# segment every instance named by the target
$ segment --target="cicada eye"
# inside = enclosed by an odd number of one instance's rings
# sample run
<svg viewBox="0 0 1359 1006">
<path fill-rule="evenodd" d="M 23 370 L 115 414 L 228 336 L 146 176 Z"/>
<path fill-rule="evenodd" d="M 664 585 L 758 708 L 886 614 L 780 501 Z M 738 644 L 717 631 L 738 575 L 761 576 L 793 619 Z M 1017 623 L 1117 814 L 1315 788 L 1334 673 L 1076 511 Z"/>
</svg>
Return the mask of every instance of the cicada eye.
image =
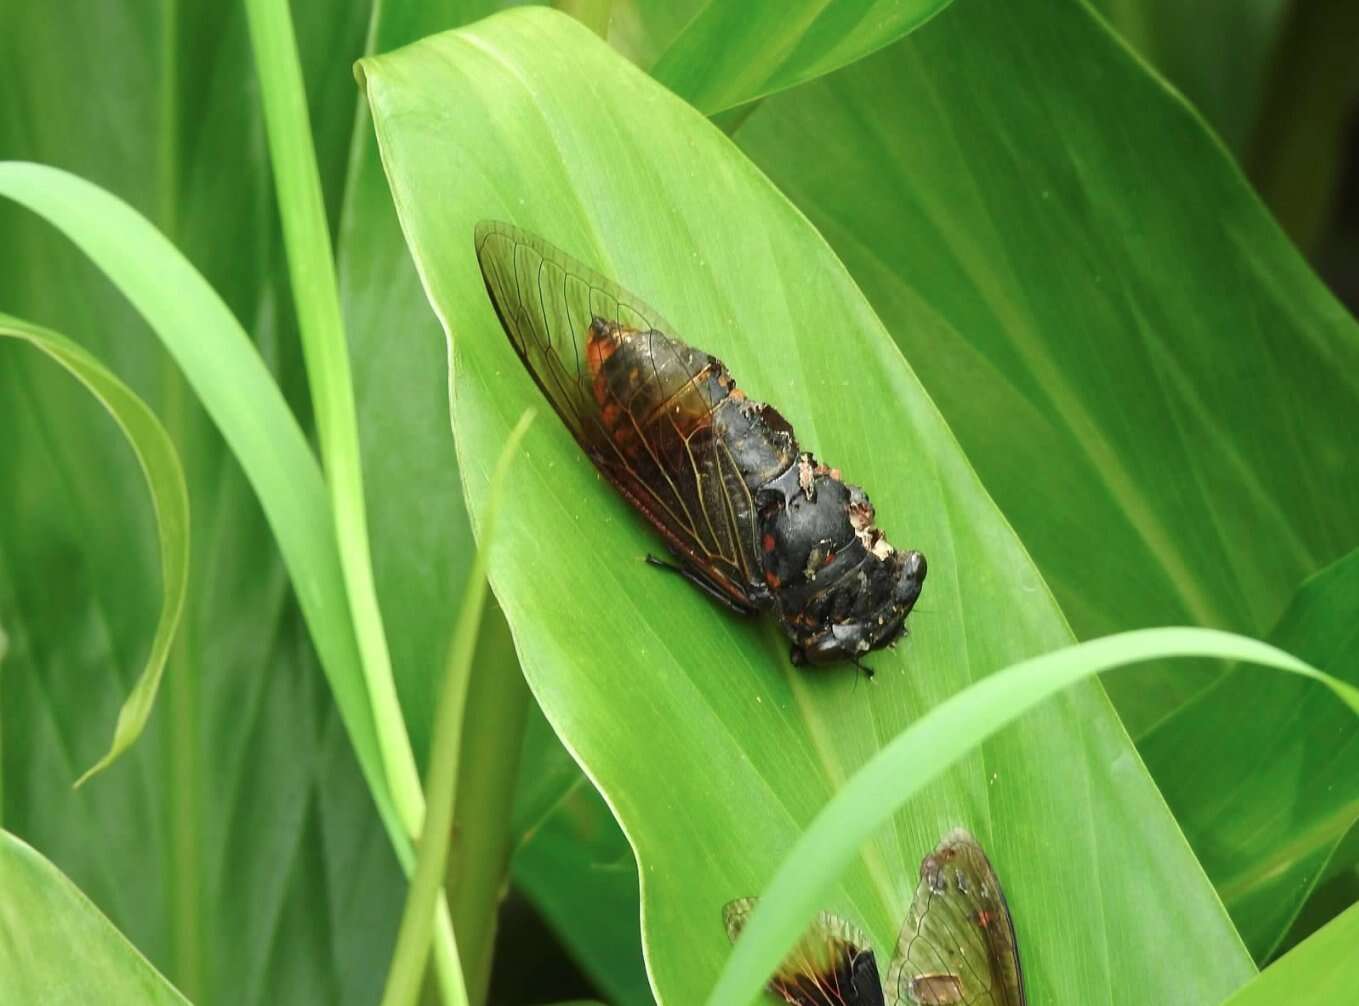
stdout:
<svg viewBox="0 0 1359 1006">
<path fill-rule="evenodd" d="M 894 600 L 908 612 L 920 594 L 927 571 L 927 563 L 924 555 L 917 551 L 908 551 L 903 556 L 894 593 Z"/>
</svg>

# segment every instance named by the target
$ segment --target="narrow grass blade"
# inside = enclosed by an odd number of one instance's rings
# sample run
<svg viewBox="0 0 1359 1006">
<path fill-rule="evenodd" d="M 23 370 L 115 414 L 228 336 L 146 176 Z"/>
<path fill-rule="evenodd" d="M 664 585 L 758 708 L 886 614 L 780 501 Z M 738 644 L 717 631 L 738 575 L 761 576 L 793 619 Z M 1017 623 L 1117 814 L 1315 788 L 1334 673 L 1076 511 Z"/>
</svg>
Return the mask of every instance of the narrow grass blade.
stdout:
<svg viewBox="0 0 1359 1006">
<path fill-rule="evenodd" d="M 189 565 L 189 501 L 184 475 L 173 442 L 155 414 L 135 393 L 83 348 L 61 334 L 0 313 L 0 337 L 11 337 L 27 342 L 64 367 L 94 395 L 118 424 L 134 451 L 150 489 L 159 538 L 162 573 L 162 606 L 144 670 L 121 708 L 108 753 L 76 780 L 76 787 L 110 765 L 139 738 L 154 705 L 165 665 L 182 613 L 187 589 Z"/>
<path fill-rule="evenodd" d="M 341 565 L 385 772 L 399 814 L 409 832 L 416 833 L 424 811 L 416 765 L 397 697 L 388 647 L 375 591 L 370 557 L 354 396 L 331 245 L 295 36 L 287 0 L 250 0 L 245 4 L 254 51 L 290 274 L 323 464 L 332 503 Z"/>
<path fill-rule="evenodd" d="M 435 904 L 442 885 L 453 819 L 464 709 L 474 650 L 487 592 L 486 557 L 493 543 L 493 526 L 507 471 L 533 418 L 532 410 L 525 412 L 508 437 L 493 474 L 483 514 L 480 546 L 470 572 L 438 702 L 426 791 L 426 816 L 418 847 L 416 868 L 409 892 L 383 1002 L 384 1006 L 406 1006 L 417 1001 L 429 946 Z M 466 989 L 452 1001 L 457 1006 L 466 1006 Z"/>
<path fill-rule="evenodd" d="M 907 800 L 976 746 L 1067 686 L 1111 668 L 1170 657 L 1212 657 L 1253 663 L 1309 677 L 1324 684 L 1359 715 L 1359 690 L 1267 644 L 1221 631 L 1192 628 L 1160 628 L 1133 631 L 1082 643 L 1014 664 L 942 702 L 876 753 L 822 809 L 782 863 L 755 910 L 709 998 L 708 1006 L 741 1006 L 751 1003 L 811 918 L 826 893 L 865 842 Z"/>
</svg>

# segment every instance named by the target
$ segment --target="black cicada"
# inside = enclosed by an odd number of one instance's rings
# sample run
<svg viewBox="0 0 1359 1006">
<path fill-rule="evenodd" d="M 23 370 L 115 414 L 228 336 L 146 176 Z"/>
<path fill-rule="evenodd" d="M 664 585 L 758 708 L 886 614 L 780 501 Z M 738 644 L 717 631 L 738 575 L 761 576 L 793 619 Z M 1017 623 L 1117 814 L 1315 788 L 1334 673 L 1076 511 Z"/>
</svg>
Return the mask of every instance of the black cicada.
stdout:
<svg viewBox="0 0 1359 1006">
<path fill-rule="evenodd" d="M 830 913 L 822 912 L 769 983 L 769 989 L 791 1006 L 1026 1006 L 1022 972 L 1011 914 L 993 868 L 975 839 L 961 828 L 947 835 L 921 863 L 920 878 L 906 921 L 899 936 L 884 989 L 870 942 L 850 923 Z M 723 912 L 729 937 L 736 940 L 756 900 L 748 898 L 728 903 Z"/>
<path fill-rule="evenodd" d="M 799 447 L 790 424 L 771 406 L 745 397 L 719 359 L 679 341 L 659 315 L 628 293 L 540 239 L 505 223 L 484 222 L 476 228 L 476 250 L 489 295 L 508 337 L 538 385 L 596 467 L 663 536 L 686 578 L 739 613 L 769 612 L 776 616 L 792 642 L 792 662 L 819 664 L 848 659 L 895 642 L 921 590 L 927 567 L 921 552 L 895 550 L 874 523 L 874 510 L 866 494 Z"/>
</svg>

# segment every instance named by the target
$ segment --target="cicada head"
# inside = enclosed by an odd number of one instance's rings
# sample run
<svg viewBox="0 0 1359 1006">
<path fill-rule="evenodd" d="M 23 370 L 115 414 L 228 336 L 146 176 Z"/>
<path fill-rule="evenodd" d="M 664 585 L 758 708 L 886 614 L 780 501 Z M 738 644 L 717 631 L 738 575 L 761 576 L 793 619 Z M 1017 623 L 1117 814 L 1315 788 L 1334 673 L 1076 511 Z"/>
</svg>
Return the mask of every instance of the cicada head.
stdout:
<svg viewBox="0 0 1359 1006">
<path fill-rule="evenodd" d="M 882 576 L 865 587 L 868 603 L 857 607 L 841 619 L 833 621 L 796 643 L 792 652 L 793 662 L 818 665 L 844 661 L 856 661 L 870 651 L 891 646 L 905 632 L 905 621 L 921 592 L 927 569 L 926 559 L 922 553 L 913 550 L 892 552 L 883 562 Z"/>
</svg>

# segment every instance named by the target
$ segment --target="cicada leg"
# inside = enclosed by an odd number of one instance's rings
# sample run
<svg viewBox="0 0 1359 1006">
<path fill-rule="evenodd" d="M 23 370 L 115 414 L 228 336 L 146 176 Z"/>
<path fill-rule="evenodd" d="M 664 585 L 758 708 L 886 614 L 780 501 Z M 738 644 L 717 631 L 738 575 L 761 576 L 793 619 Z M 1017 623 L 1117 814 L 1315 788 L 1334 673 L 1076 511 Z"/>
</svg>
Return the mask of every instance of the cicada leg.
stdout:
<svg viewBox="0 0 1359 1006">
<path fill-rule="evenodd" d="M 754 615 L 758 609 L 750 605 L 740 603 L 699 571 L 688 567 L 675 564 L 659 558 L 652 554 L 647 554 L 646 559 L 648 564 L 677 573 L 732 611 L 744 615 Z"/>
</svg>

